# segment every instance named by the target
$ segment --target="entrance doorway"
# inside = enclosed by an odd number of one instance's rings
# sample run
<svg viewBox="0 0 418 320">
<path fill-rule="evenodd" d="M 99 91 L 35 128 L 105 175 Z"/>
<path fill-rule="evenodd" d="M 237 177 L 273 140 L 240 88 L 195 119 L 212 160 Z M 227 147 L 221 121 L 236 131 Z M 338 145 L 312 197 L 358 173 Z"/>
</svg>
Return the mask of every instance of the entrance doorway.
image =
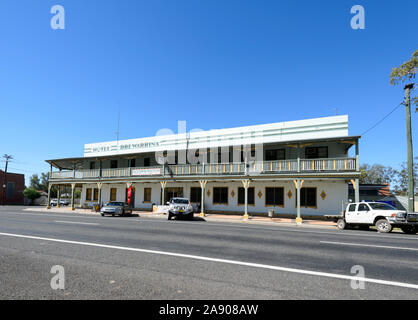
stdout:
<svg viewBox="0 0 418 320">
<path fill-rule="evenodd" d="M 173 198 L 178 197 L 183 197 L 183 188 L 181 187 L 167 187 L 169 188 L 165 188 L 165 192 L 164 197 L 165 201 L 168 202 Z"/>
</svg>

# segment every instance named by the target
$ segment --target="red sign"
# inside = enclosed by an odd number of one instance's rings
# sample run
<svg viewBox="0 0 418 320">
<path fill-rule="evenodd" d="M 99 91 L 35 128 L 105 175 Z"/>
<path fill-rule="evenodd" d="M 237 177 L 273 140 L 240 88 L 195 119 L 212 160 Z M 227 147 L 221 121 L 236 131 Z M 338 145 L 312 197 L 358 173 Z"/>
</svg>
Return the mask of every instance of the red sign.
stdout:
<svg viewBox="0 0 418 320">
<path fill-rule="evenodd" d="M 132 187 L 131 185 L 128 189 L 127 194 L 127 203 L 130 204 L 132 191 Z"/>
</svg>

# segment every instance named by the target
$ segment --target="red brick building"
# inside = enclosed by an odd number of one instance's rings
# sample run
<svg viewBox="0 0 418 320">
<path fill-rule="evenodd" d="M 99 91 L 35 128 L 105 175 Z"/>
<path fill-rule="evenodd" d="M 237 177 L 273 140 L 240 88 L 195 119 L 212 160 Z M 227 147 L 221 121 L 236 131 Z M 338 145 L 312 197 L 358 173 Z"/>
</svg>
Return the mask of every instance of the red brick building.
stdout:
<svg viewBox="0 0 418 320">
<path fill-rule="evenodd" d="M 24 205 L 24 197 L 23 192 L 25 188 L 25 180 L 23 174 L 10 173 L 8 172 L 5 180 L 5 175 L 4 171 L 0 170 L 0 205 Z"/>
</svg>

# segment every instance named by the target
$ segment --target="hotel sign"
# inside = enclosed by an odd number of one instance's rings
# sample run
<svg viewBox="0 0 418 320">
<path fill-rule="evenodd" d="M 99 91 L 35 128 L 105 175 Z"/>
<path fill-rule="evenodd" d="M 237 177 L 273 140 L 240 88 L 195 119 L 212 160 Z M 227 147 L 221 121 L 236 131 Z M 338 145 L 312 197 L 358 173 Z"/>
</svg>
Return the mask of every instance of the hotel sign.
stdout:
<svg viewBox="0 0 418 320">
<path fill-rule="evenodd" d="M 157 175 L 161 175 L 161 168 L 140 168 L 136 169 L 132 169 L 131 174 L 133 176 L 142 176 Z"/>
<path fill-rule="evenodd" d="M 139 152 L 145 149 L 150 149 L 157 148 L 161 145 L 159 141 L 151 142 L 153 141 L 144 141 L 146 142 L 124 143 L 122 142 L 119 144 L 112 142 L 113 143 L 93 144 L 85 145 L 84 150 L 85 155 L 90 155 L 94 154 L 98 155 L 105 154 L 113 154 L 121 152 L 122 153 L 130 153 Z"/>
</svg>

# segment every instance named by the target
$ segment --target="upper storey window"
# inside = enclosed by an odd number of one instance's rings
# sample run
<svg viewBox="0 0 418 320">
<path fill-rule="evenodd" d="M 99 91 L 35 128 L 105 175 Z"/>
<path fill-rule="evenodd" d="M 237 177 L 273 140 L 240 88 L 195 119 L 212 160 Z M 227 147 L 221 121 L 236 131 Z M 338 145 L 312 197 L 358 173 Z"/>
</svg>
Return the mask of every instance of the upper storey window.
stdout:
<svg viewBox="0 0 418 320">
<path fill-rule="evenodd" d="M 285 149 L 276 149 L 272 150 L 266 150 L 265 155 L 265 160 L 267 161 L 284 160 L 285 160 Z"/>
<path fill-rule="evenodd" d="M 110 163 L 110 168 L 117 168 L 118 166 L 118 161 L 116 160 L 111 160 Z"/>
<path fill-rule="evenodd" d="M 306 147 L 305 152 L 305 158 L 307 159 L 324 158 L 328 158 L 328 147 L 324 146 L 326 147 Z"/>
</svg>

